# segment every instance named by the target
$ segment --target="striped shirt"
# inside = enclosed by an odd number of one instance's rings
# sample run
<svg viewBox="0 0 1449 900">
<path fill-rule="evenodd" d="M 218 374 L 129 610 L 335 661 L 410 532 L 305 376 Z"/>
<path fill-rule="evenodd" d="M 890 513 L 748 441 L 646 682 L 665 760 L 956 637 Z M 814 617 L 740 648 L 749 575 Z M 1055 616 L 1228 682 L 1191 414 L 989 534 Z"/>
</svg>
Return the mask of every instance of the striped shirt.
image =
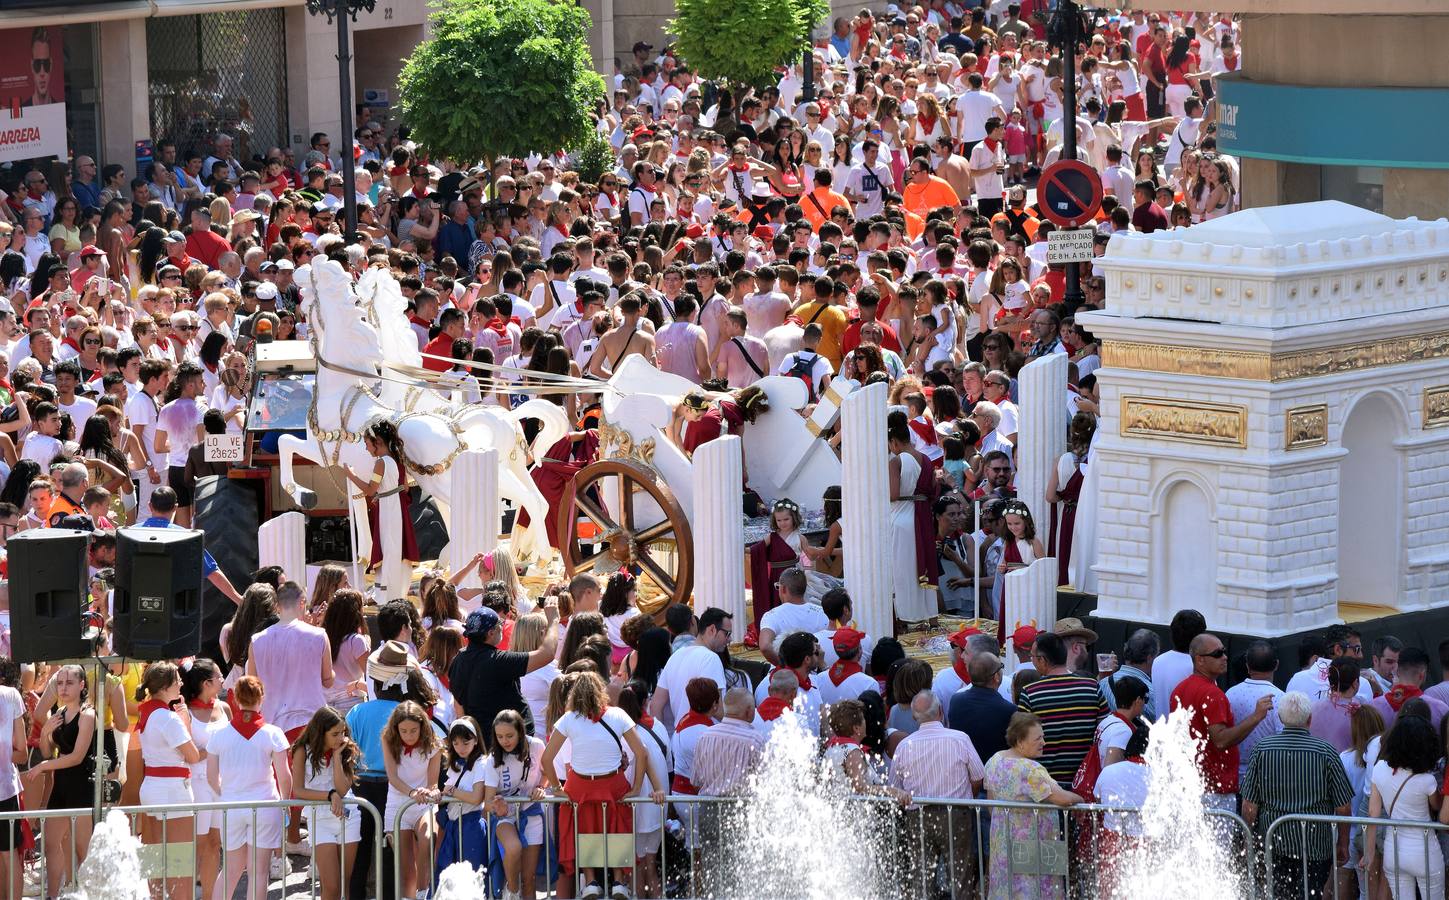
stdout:
<svg viewBox="0 0 1449 900">
<path fill-rule="evenodd" d="M 1045 741 L 1045 749 L 1038 761 L 1064 789 L 1069 789 L 1078 768 L 1092 745 L 1097 725 L 1108 713 L 1105 701 L 1094 679 L 1068 673 L 1043 677 L 1022 689 L 1018 704 L 1020 710 L 1034 714 L 1041 719 Z"/>
<path fill-rule="evenodd" d="M 1264 738 L 1256 746 L 1241 788 L 1242 801 L 1255 803 L 1259 806 L 1258 827 L 1263 834 L 1278 817 L 1291 814 L 1332 815 L 1337 809 L 1349 806 L 1353 792 L 1338 753 L 1326 742 L 1302 728 L 1285 728 L 1281 733 Z M 1302 826 L 1291 823 L 1274 834 L 1274 854 L 1300 859 L 1323 860 L 1333 857 L 1333 832 L 1327 824 L 1317 823 Z"/>
<path fill-rule="evenodd" d="M 898 746 L 892 759 L 889 780 L 890 784 L 918 797 L 970 799 L 974 793 L 973 784 L 984 781 L 984 767 L 970 738 L 964 733 L 948 729 L 939 721 L 922 723 L 917 731 L 907 736 Z"/>
<path fill-rule="evenodd" d="M 765 744 L 765 737 L 748 722 L 727 717 L 700 736 L 695 749 L 692 780 L 702 796 L 725 796 L 738 793 L 745 787 L 749 775 L 758 767 Z"/>
</svg>

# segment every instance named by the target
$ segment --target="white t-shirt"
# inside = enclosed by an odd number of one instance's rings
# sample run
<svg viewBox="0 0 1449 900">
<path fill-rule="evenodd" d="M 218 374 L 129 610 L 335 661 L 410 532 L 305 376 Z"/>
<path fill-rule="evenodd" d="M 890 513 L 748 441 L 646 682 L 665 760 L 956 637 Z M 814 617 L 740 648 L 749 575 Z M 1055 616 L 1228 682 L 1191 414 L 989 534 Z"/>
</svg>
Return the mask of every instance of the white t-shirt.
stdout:
<svg viewBox="0 0 1449 900">
<path fill-rule="evenodd" d="M 37 462 L 44 472 L 56 457 L 62 453 L 64 448 L 62 442 L 56 438 L 32 431 L 24 440 L 19 457 Z"/>
<path fill-rule="evenodd" d="M 1105 767 L 1108 751 L 1112 749 L 1125 750 L 1128 742 L 1133 735 L 1133 728 L 1119 716 L 1114 713 L 1104 718 L 1097 732 L 1097 740 L 1101 762 Z"/>
<path fill-rule="evenodd" d="M 158 418 L 158 410 L 155 400 L 143 391 L 128 400 L 125 407 L 126 418 L 132 427 L 139 425 L 143 426 L 141 435 L 144 451 L 151 463 L 159 469 L 165 469 L 164 454 L 155 453 L 154 446 L 155 428 Z"/>
<path fill-rule="evenodd" d="M 70 415 L 77 435 L 82 433 L 86 422 L 94 413 L 97 407 L 96 401 L 76 394 L 73 402 L 69 404 L 58 403 L 60 410 Z"/>
<path fill-rule="evenodd" d="M 984 90 L 975 91 L 969 90 L 963 93 L 957 101 L 956 106 L 961 117 L 961 138 L 963 142 L 982 141 L 986 136 L 985 121 L 992 116 L 997 108 L 1004 105 L 998 96 Z"/>
<path fill-rule="evenodd" d="M 1303 693 L 1314 701 L 1326 698 L 1329 693 L 1329 670 L 1332 660 L 1326 657 L 1320 657 L 1307 668 L 1294 674 L 1287 685 L 1286 691 L 1291 692 L 1295 691 Z M 1375 698 L 1366 677 L 1360 676 L 1356 699 L 1362 703 L 1369 703 Z"/>
<path fill-rule="evenodd" d="M 670 746 L 670 737 L 668 729 L 656 719 L 651 729 L 639 728 L 639 738 L 654 767 L 654 771 L 665 777 L 670 770 L 669 754 Z M 635 806 L 635 830 L 637 834 L 647 834 L 662 827 L 663 808 L 653 803 L 646 803 Z M 625 747 L 629 760 L 626 773 L 632 784 L 635 775 L 637 762 L 627 743 Z"/>
<path fill-rule="evenodd" d="M 530 762 L 528 774 L 524 777 L 522 760 L 517 754 L 507 754 L 501 765 L 495 764 L 491 753 L 484 756 L 474 768 L 481 771 L 482 784 L 494 788 L 499 796 L 510 797 L 526 795 L 541 782 L 542 758 L 545 747 L 544 741 L 530 735 L 527 739 Z"/>
<path fill-rule="evenodd" d="M 537 727 L 546 721 L 546 709 L 552 682 L 559 677 L 560 672 L 556 662 L 551 662 L 520 677 L 519 682 L 520 693 L 529 706 L 534 721 Z"/>
<path fill-rule="evenodd" d="M 1164 157 L 1164 165 L 1169 174 L 1179 162 L 1183 151 L 1196 145 L 1199 135 L 1202 119 L 1198 118 L 1184 117 L 1178 124 L 1174 130 Z"/>
<path fill-rule="evenodd" d="M 164 459 L 168 467 L 184 467 L 190 450 L 198 441 L 196 433 L 197 426 L 201 424 L 203 412 L 201 405 L 196 400 L 183 397 L 166 404 L 158 414 L 157 429 L 166 432 L 168 449 Z"/>
<path fill-rule="evenodd" d="M 11 760 L 12 742 L 15 720 L 21 718 L 25 713 L 24 703 L 17 689 L 7 686 L 0 686 L 0 800 L 8 800 L 18 795 L 21 787 L 17 770 Z"/>
<path fill-rule="evenodd" d="M 471 794 L 483 777 L 483 769 L 491 759 L 491 755 L 483 755 L 469 769 L 451 768 L 442 773 L 444 787 L 455 788 L 458 794 Z M 455 821 L 465 814 L 480 810 L 482 806 L 458 802 L 445 805 L 446 815 Z"/>
<path fill-rule="evenodd" d="M 1158 715 L 1168 713 L 1171 694 L 1178 684 L 1192 673 L 1192 659 L 1187 653 L 1171 650 L 1161 654 L 1153 660 L 1152 673 L 1152 694 Z"/>
<path fill-rule="evenodd" d="M 635 727 L 635 723 L 623 710 L 611 706 L 606 709 L 601 720 L 596 722 L 571 711 L 561 716 L 555 724 L 555 731 L 567 737 L 571 745 L 571 768 L 582 775 L 603 775 L 619 769 L 626 733 Z M 603 722 L 613 729 L 613 735 L 605 728 Z"/>
<path fill-rule="evenodd" d="M 145 765 L 153 767 L 188 767 L 177 748 L 191 741 L 191 736 L 178 714 L 168 709 L 158 709 L 151 713 L 139 735 L 139 740 Z"/>
<path fill-rule="evenodd" d="M 822 382 L 833 374 L 833 367 L 828 359 L 812 351 L 800 350 L 788 354 L 781 362 L 775 374 L 782 375 L 790 375 L 798 360 L 804 360 L 810 362 L 810 377 L 814 395 L 820 395 Z M 814 357 L 812 362 L 806 354 Z"/>
<path fill-rule="evenodd" d="M 695 678 L 708 678 L 714 681 L 722 693 L 726 690 L 726 684 L 723 664 L 718 654 L 699 644 L 694 644 L 672 653 L 660 673 L 657 686 L 667 691 L 670 703 L 661 718 L 665 718 L 671 727 L 689 708 L 686 692 L 687 683 Z"/>
<path fill-rule="evenodd" d="M 819 606 L 806 602 L 799 603 L 784 603 L 766 612 L 761 618 L 760 631 L 769 630 L 774 633 L 776 647 L 787 635 L 801 631 L 813 633 L 828 628 L 829 620 Z"/>
<path fill-rule="evenodd" d="M 969 160 L 969 166 L 973 170 L 990 168 L 986 175 L 973 175 L 973 188 L 978 199 L 1000 200 L 1003 196 L 1004 186 L 1003 177 L 994 167 L 1006 164 L 1004 144 L 1000 144 L 994 149 L 989 147 L 983 139 L 972 150 Z"/>
<path fill-rule="evenodd" d="M 275 725 L 265 724 L 249 739 L 245 738 L 233 727 L 222 728 L 212 733 L 208 742 L 208 754 L 217 758 L 221 785 L 220 799 L 226 802 L 244 800 L 275 800 L 280 798 L 272 770 L 273 753 L 287 751 L 288 743 L 284 733 Z"/>
<path fill-rule="evenodd" d="M 1111 806 L 1140 808 L 1146 805 L 1149 786 L 1149 769 L 1144 763 L 1122 761 L 1101 769 L 1096 785 L 1096 792 L 1100 803 Z M 1107 812 L 1104 819 L 1104 827 L 1116 833 L 1140 836 L 1142 832 L 1141 817 L 1131 813 Z"/>
<path fill-rule="evenodd" d="M 865 219 L 880 213 L 884 207 L 884 195 L 894 184 L 890 167 L 878 158 L 875 166 L 871 167 L 862 162 L 851 169 L 846 185 L 846 193 L 859 195 L 865 198 L 856 204 L 855 213 L 857 219 Z"/>
</svg>

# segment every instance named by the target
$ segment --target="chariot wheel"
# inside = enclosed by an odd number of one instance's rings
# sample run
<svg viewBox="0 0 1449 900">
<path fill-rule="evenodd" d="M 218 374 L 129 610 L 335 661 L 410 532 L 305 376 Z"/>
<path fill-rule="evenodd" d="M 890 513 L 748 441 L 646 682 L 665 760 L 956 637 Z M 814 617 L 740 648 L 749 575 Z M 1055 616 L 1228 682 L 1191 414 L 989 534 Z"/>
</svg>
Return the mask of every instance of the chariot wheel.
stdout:
<svg viewBox="0 0 1449 900">
<path fill-rule="evenodd" d="M 609 459 L 595 462 L 581 470 L 569 484 L 560 507 L 558 529 L 564 566 L 569 576 L 598 569 L 604 572 L 635 565 L 668 599 L 668 604 L 690 602 L 693 586 L 692 534 L 688 519 L 671 490 L 651 467 L 629 459 Z M 581 524 L 584 531 L 594 530 L 595 534 L 580 536 Z M 593 552 L 584 553 L 583 545 L 592 545 Z"/>
</svg>

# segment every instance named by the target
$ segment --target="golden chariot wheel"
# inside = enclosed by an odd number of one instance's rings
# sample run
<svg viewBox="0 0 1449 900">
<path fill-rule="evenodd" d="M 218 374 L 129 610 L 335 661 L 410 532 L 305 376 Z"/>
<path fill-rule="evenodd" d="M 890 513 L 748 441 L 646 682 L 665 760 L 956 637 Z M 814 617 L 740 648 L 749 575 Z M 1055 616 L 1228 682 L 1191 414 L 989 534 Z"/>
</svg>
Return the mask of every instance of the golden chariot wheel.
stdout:
<svg viewBox="0 0 1449 900">
<path fill-rule="evenodd" d="M 692 532 L 685 513 L 669 487 L 661 481 L 656 471 L 642 463 L 625 459 L 606 459 L 589 464 L 571 480 L 560 506 L 558 528 L 564 565 L 568 576 L 594 571 L 606 572 L 634 566 L 667 597 L 667 604 L 690 603 L 693 587 Z M 583 546 L 591 545 L 594 552 L 584 553 Z"/>
</svg>

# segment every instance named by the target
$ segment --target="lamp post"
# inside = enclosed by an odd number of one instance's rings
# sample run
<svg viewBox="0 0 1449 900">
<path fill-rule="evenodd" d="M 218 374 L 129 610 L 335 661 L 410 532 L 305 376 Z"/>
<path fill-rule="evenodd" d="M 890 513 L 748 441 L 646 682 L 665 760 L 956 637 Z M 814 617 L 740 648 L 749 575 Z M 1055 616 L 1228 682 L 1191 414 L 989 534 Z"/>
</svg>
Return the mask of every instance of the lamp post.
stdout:
<svg viewBox="0 0 1449 900">
<path fill-rule="evenodd" d="M 1049 36 L 1062 47 L 1063 122 L 1063 146 L 1062 159 L 1077 159 L 1077 125 L 1076 56 L 1077 42 L 1081 34 L 1081 15 L 1073 0 L 1061 0 L 1054 18 L 1049 24 Z M 1066 269 L 1064 300 L 1070 310 L 1082 305 L 1085 299 L 1081 286 L 1079 265 L 1071 262 Z"/>
<path fill-rule="evenodd" d="M 338 46 L 339 95 L 343 146 L 342 159 L 344 217 L 346 224 L 345 234 L 351 234 L 357 230 L 354 141 L 354 101 L 351 77 L 351 56 L 349 30 L 349 20 L 355 21 L 360 12 L 373 12 L 376 0 L 306 0 L 307 11 L 313 15 L 325 15 L 330 23 L 335 20 L 337 28 Z"/>
</svg>

